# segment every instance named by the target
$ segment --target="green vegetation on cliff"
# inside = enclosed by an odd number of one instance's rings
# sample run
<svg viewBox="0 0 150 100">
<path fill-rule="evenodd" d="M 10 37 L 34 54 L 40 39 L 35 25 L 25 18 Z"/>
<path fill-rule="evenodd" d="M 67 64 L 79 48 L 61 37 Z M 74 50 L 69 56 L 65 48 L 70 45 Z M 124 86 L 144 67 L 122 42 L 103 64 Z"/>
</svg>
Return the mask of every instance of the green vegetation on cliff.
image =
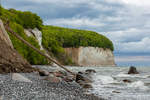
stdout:
<svg viewBox="0 0 150 100">
<path fill-rule="evenodd" d="M 23 38 L 33 45 L 37 48 L 41 49 L 40 48 L 40 46 L 38 44 L 37 40 L 33 37 L 27 37 L 24 32 L 24 28 L 33 28 L 38 27 L 40 29 L 42 26 L 42 20 L 35 14 L 30 13 L 32 12 L 25 12 L 17 11 L 13 9 L 8 10 L 3 8 L 1 10 L 1 14 L 0 19 L 2 19 L 5 24 L 8 20 L 10 23 L 10 27 Z M 13 36 L 12 36 L 10 32 L 9 34 L 10 38 L 13 44 L 15 49 L 26 59 L 32 64 L 47 64 L 47 60 L 42 56 L 37 53 L 33 50 L 24 44 L 19 40 Z"/>
<path fill-rule="evenodd" d="M 2 8 L 0 4 L 0 17 L 2 14 Z"/>
<path fill-rule="evenodd" d="M 112 51 L 114 50 L 112 42 L 107 38 L 104 36 L 92 31 L 81 30 L 73 29 L 64 28 L 60 27 L 52 26 L 43 26 L 42 31 L 43 34 L 42 43 L 45 48 L 53 53 L 56 57 L 60 61 L 64 60 L 66 57 L 64 53 L 64 49 L 62 48 L 71 47 L 76 47 L 76 48 L 80 46 L 84 46 L 85 47 L 90 46 L 104 48 L 104 49 L 108 48 L 112 50 Z M 72 60 L 66 61 L 62 61 L 70 63 L 71 61 Z"/>
<path fill-rule="evenodd" d="M 40 17 L 33 13 L 29 12 L 15 11 L 17 10 L 11 9 L 7 10 L 7 9 L 2 8 L 0 9 L 1 13 L 0 18 L 5 22 L 9 21 L 10 23 L 11 28 L 26 40 L 38 48 L 40 48 L 40 45 L 39 47 L 38 43 L 34 37 L 27 37 L 24 32 L 24 28 L 29 29 L 29 28 L 32 29 L 37 28 L 42 31 L 42 43 L 43 47 L 47 49 L 53 57 L 54 57 L 62 63 L 66 65 L 71 64 L 72 64 L 72 60 L 66 55 L 63 48 L 70 47 L 74 47 L 85 46 L 85 47 L 89 46 L 98 47 L 106 49 L 107 48 L 112 50 L 112 51 L 114 50 L 113 45 L 113 44 L 109 39 L 102 35 L 92 31 L 81 30 L 75 29 L 71 29 L 53 26 L 45 26 L 41 23 L 43 23 Z M 9 33 L 11 39 L 16 50 L 25 58 L 32 64 L 47 64 L 47 61 L 41 56 L 34 51 L 18 40 L 13 36 Z"/>
<path fill-rule="evenodd" d="M 112 43 L 109 39 L 102 35 L 92 31 L 81 30 L 73 29 L 64 28 L 60 27 L 50 26 L 44 26 L 42 30 L 43 32 L 43 45 L 47 48 L 52 46 L 50 45 L 53 45 L 52 41 L 54 41 L 56 46 L 57 45 L 58 45 L 62 47 L 77 47 L 82 46 L 86 47 L 88 46 L 104 48 L 104 49 L 108 48 L 112 50 L 113 51 L 114 47 L 113 49 L 113 45 Z"/>
</svg>

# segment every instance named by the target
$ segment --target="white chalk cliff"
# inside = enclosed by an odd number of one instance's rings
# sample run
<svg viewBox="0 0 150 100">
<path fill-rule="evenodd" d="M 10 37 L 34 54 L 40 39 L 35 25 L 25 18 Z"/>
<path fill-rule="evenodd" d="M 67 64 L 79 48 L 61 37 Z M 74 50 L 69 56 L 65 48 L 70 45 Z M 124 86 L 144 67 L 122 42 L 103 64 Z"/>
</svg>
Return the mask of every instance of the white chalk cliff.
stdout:
<svg viewBox="0 0 150 100">
<path fill-rule="evenodd" d="M 83 66 L 115 66 L 114 55 L 113 56 L 113 51 L 109 50 L 111 49 L 106 49 L 95 47 L 80 47 L 78 48 L 64 48 L 67 55 L 72 58 L 72 60 L 76 65 Z M 45 51 L 47 55 L 48 55 L 48 54 L 47 50 L 44 50 L 42 44 L 42 32 L 36 28 L 34 29 L 25 29 L 24 31 L 27 36 L 34 36 L 37 40 L 40 46 L 40 49 Z"/>
<path fill-rule="evenodd" d="M 115 66 L 114 56 L 113 53 L 110 49 L 106 49 L 95 47 L 80 47 L 78 48 L 65 48 L 65 50 L 66 54 L 70 56 L 75 63 L 80 66 Z"/>
<path fill-rule="evenodd" d="M 37 40 L 39 44 L 41 50 L 43 50 L 42 41 L 42 33 L 39 29 L 35 28 L 33 29 L 24 29 L 25 34 L 30 37 L 30 36 L 34 36 Z"/>
</svg>

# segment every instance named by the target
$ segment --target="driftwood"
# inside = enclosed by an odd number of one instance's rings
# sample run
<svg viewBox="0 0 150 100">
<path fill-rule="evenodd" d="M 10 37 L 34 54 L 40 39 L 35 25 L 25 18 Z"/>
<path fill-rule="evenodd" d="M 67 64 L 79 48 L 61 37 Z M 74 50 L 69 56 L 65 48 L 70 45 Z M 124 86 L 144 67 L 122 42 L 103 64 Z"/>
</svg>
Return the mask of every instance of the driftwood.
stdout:
<svg viewBox="0 0 150 100">
<path fill-rule="evenodd" d="M 5 29 L 11 33 L 13 34 L 11 35 L 13 35 L 18 39 L 31 48 L 37 52 L 41 55 L 43 56 L 48 60 L 56 64 L 60 67 L 62 68 L 73 75 L 77 75 L 71 71 L 70 70 L 66 68 L 58 62 L 45 54 L 35 47 L 25 40 L 15 32 L 7 25 L 9 24 L 5 25 Z"/>
</svg>

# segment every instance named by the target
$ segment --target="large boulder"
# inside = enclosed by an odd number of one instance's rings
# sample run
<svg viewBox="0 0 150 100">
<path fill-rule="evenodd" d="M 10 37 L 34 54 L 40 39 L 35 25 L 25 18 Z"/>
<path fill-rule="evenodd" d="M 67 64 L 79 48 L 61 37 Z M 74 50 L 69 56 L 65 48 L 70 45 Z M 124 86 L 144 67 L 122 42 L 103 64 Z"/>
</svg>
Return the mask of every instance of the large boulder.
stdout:
<svg viewBox="0 0 150 100">
<path fill-rule="evenodd" d="M 131 66 L 128 72 L 128 74 L 139 74 L 139 73 L 136 69 L 136 67 L 132 66 Z"/>
<path fill-rule="evenodd" d="M 32 67 L 24 58 L 20 55 L 19 54 L 14 48 L 13 50 L 13 46 L 7 33 L 5 29 L 1 20 L 0 21 L 0 73 L 14 73 L 25 72 L 29 72 L 38 71 L 37 69 L 33 68 Z"/>
</svg>

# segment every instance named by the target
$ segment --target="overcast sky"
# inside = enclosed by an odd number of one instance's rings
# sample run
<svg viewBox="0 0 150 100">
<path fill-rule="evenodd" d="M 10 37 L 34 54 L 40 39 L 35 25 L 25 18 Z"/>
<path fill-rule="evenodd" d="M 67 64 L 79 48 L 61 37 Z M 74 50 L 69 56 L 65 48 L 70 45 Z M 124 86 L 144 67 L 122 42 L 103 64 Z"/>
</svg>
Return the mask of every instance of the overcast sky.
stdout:
<svg viewBox="0 0 150 100">
<path fill-rule="evenodd" d="M 74 28 L 92 30 L 102 34 L 106 36 L 113 41 L 115 48 L 115 52 L 117 62 L 135 62 L 136 58 L 138 62 L 140 61 L 144 63 L 145 63 L 145 61 L 150 65 L 150 52 L 150 0 L 2 0 L 2 3 L 5 8 L 13 8 L 24 11 L 29 10 L 36 13 L 41 16 L 44 21 L 44 24 L 61 26 L 69 28 Z M 131 57 L 127 57 L 127 55 L 129 56 Z"/>
</svg>

